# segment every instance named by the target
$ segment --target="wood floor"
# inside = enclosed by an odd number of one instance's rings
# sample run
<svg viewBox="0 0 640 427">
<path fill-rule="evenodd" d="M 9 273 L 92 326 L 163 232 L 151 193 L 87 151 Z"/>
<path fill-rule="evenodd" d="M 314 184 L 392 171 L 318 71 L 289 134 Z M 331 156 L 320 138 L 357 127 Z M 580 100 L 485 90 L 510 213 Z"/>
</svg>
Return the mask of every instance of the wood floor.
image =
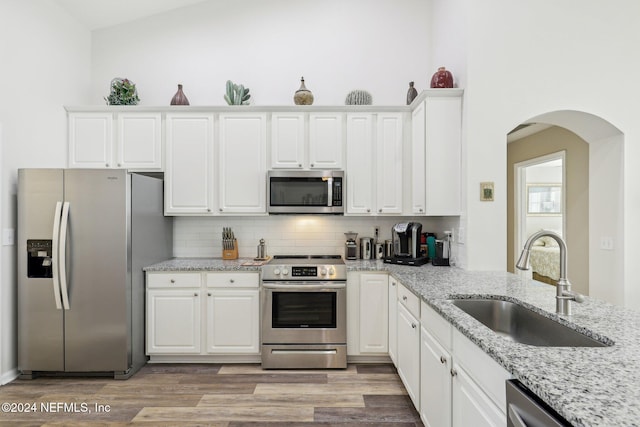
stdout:
<svg viewBox="0 0 640 427">
<path fill-rule="evenodd" d="M 100 378 L 39 378 L 32 380 L 17 380 L 0 388 L 0 400 L 3 404 L 0 420 L 1 426 L 58 426 L 62 425 L 145 426 L 203 426 L 226 427 L 273 426 L 368 426 L 405 427 L 423 426 L 393 366 L 389 365 L 351 365 L 345 370 L 275 370 L 263 371 L 259 365 L 169 364 L 148 364 L 130 379 L 125 381 Z M 14 406 L 8 408 L 22 412 L 6 412 L 5 402 Z"/>
</svg>

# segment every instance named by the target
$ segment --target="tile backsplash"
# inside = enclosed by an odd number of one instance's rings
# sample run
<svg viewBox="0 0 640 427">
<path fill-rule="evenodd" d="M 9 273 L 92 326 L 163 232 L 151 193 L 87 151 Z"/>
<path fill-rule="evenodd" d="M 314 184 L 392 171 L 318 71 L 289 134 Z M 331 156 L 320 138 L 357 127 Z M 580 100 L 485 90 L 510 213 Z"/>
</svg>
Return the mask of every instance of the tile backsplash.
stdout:
<svg viewBox="0 0 640 427">
<path fill-rule="evenodd" d="M 420 222 L 423 226 L 423 232 L 435 232 L 440 239 L 444 236 L 443 230 L 457 230 L 459 223 L 459 217 L 362 217 L 319 215 L 273 215 L 260 217 L 174 217 L 174 257 L 222 257 L 222 227 L 231 227 L 238 242 L 240 257 L 255 257 L 257 253 L 257 246 L 261 238 L 266 239 L 267 255 L 290 254 L 300 255 L 307 254 L 335 254 L 344 255 L 345 232 L 357 232 L 359 237 L 374 237 L 376 225 L 380 228 L 379 240 L 391 239 L 391 227 L 398 222 Z M 455 259 L 455 244 L 452 253 Z"/>
</svg>

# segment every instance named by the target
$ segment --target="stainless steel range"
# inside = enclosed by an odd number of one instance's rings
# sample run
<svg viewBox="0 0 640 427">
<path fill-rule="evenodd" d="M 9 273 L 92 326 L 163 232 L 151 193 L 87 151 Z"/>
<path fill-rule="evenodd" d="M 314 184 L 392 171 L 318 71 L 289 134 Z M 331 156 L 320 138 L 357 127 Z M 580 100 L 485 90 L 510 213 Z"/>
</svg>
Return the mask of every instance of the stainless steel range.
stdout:
<svg viewBox="0 0 640 427">
<path fill-rule="evenodd" d="M 340 255 L 316 256 L 295 256 L 275 256 L 270 263 L 262 268 L 263 280 L 261 301 L 262 307 L 262 367 L 266 369 L 319 368 L 346 368 L 346 267 Z"/>
</svg>

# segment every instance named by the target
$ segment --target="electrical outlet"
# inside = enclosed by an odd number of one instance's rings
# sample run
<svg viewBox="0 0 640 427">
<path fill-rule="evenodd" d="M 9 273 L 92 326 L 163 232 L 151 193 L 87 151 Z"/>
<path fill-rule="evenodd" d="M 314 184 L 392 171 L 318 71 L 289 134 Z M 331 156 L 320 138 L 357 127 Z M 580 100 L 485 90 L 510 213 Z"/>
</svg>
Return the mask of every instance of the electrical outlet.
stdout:
<svg viewBox="0 0 640 427">
<path fill-rule="evenodd" d="M 600 248 L 602 250 L 613 251 L 614 249 L 614 244 L 613 239 L 612 237 L 604 236 L 606 237 L 601 237 Z"/>
<path fill-rule="evenodd" d="M 374 226 L 374 233 L 375 241 L 378 241 L 379 237 L 379 235 L 380 227 L 378 226 Z"/>
<path fill-rule="evenodd" d="M 15 243 L 15 229 L 13 228 L 4 228 L 2 231 L 2 245 L 5 246 L 13 246 Z"/>
<path fill-rule="evenodd" d="M 457 239 L 457 243 L 461 245 L 465 244 L 465 229 L 464 227 L 460 227 L 458 228 Z"/>
</svg>

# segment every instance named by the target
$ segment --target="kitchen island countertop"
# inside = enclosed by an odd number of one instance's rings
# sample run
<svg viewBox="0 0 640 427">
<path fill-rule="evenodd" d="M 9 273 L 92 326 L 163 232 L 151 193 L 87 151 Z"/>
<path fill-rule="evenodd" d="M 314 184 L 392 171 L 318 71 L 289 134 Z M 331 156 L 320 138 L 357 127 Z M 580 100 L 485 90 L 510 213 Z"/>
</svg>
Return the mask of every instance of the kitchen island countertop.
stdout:
<svg viewBox="0 0 640 427">
<path fill-rule="evenodd" d="M 388 264 L 378 261 L 345 261 L 348 271 L 383 271 L 389 273 L 428 304 L 526 386 L 575 426 L 611 427 L 616 426 L 640 426 L 640 313 L 589 297 L 581 304 L 573 303 L 573 316 L 555 315 L 555 287 L 506 272 L 469 271 L 454 267 L 437 267 L 430 265 L 417 267 Z M 517 343 L 500 336 L 452 304 L 450 299 L 457 298 L 489 297 L 517 302 L 545 316 L 560 322 L 598 340 L 614 344 L 603 348 L 539 347 Z M 242 266 L 251 259 L 226 260 L 211 258 L 175 258 L 144 268 L 148 272 L 177 271 L 259 271 L 261 266 Z"/>
<path fill-rule="evenodd" d="M 430 265 L 415 267 L 386 264 L 380 261 L 346 261 L 348 271 L 387 271 L 434 309 L 537 395 L 575 426 L 640 426 L 640 313 L 589 297 L 581 304 L 573 303 L 573 316 L 555 315 L 555 287 L 507 272 L 487 272 L 469 271 L 454 267 L 437 267 Z M 608 347 L 538 347 L 514 342 L 497 334 L 452 304 L 450 298 L 490 297 L 518 302 L 546 316 L 569 326 L 595 339 L 614 344 Z"/>
</svg>

